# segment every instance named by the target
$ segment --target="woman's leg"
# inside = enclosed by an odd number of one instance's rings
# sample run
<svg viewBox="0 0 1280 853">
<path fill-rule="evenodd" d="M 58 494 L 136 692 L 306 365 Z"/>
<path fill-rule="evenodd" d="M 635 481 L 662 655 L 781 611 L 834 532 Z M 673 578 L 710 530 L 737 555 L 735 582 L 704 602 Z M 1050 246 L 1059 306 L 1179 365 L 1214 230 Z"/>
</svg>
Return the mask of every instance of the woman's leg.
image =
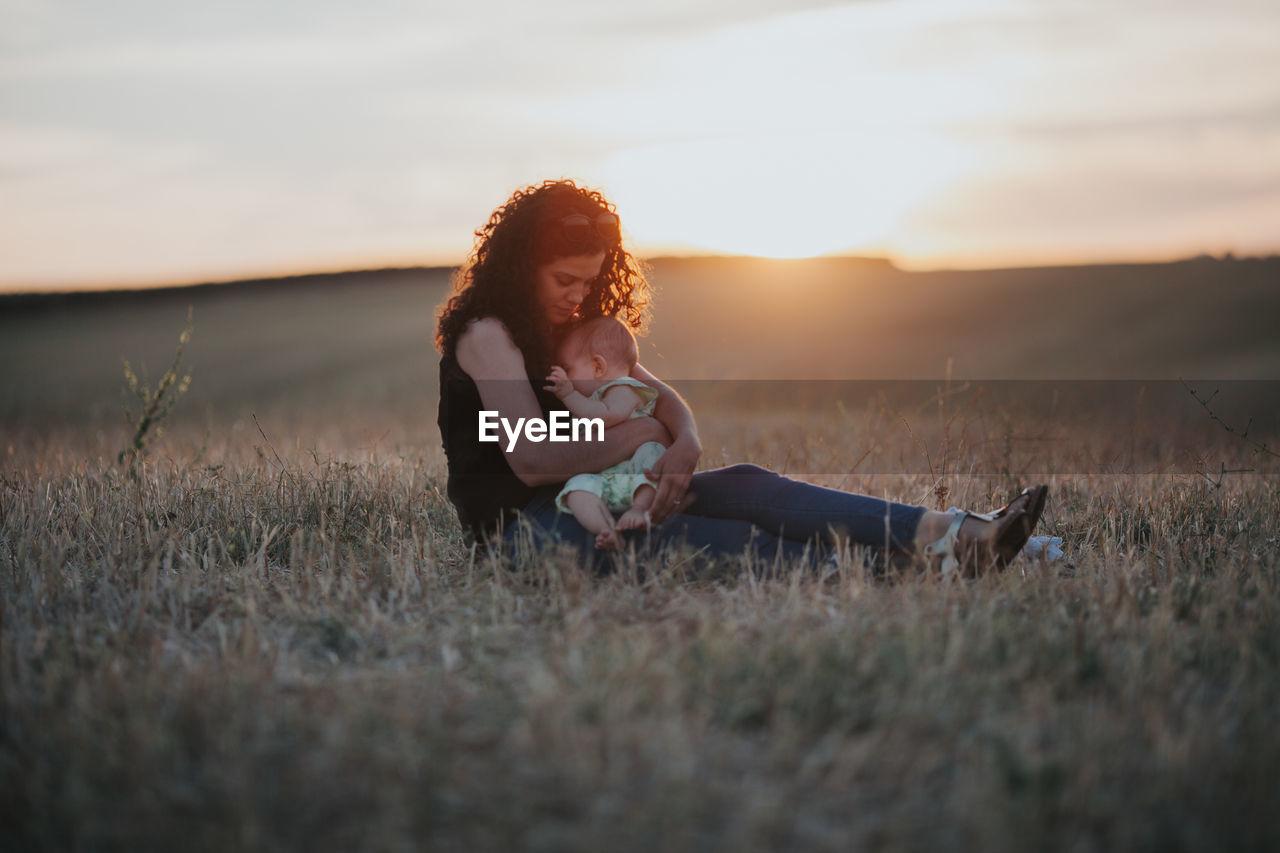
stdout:
<svg viewBox="0 0 1280 853">
<path fill-rule="evenodd" d="M 783 538 L 834 544 L 843 537 L 856 544 L 880 547 L 886 552 L 903 551 L 929 554 L 929 545 L 946 570 L 948 556 L 965 574 L 974 575 L 993 565 L 1002 569 L 1021 550 L 1043 510 L 1048 487 L 1031 487 L 994 514 L 944 513 L 793 481 L 755 465 L 744 464 L 695 474 L 683 512 L 747 520 Z"/>
<path fill-rule="evenodd" d="M 674 514 L 648 530 L 618 532 L 625 548 L 634 544 L 640 550 L 656 551 L 666 547 L 686 545 L 707 558 L 733 558 L 748 554 L 765 563 L 779 558 L 790 563 L 801 559 L 822 560 L 829 556 L 829 550 L 806 541 L 780 537 L 743 519 L 721 518 L 688 514 Z M 522 522 L 508 526 L 504 534 L 504 544 L 510 550 L 526 539 L 536 548 L 559 543 L 575 546 L 583 556 L 584 562 L 597 571 L 608 571 L 611 552 L 597 550 L 595 535 L 582 526 L 574 517 L 557 511 L 554 503 L 555 489 L 538 494 L 521 513 Z"/>
<path fill-rule="evenodd" d="M 753 464 L 740 464 L 695 474 L 682 509 L 683 513 L 720 519 L 737 519 L 747 521 L 779 537 L 804 542 L 816 540 L 829 544 L 843 538 L 857 544 L 892 550 L 905 550 L 913 546 L 921 519 L 929 512 L 924 508 L 822 487 L 790 479 Z"/>
<path fill-rule="evenodd" d="M 976 573 L 997 557 L 1001 567 L 1021 548 L 1043 508 L 1045 488 L 1029 489 L 998 513 L 1003 519 L 963 514 L 957 516 L 795 481 L 754 465 L 746 464 L 695 474 L 684 512 L 672 515 L 648 531 L 630 531 L 623 541 L 654 549 L 684 543 L 711 557 L 734 557 L 748 551 L 767 562 L 779 557 L 790 562 L 805 556 L 825 559 L 840 539 L 888 551 L 917 551 L 943 533 L 957 517 L 961 520 L 954 545 L 966 574 Z M 523 512 L 537 545 L 558 541 L 574 544 L 597 569 L 608 569 L 589 532 L 569 516 L 555 511 L 555 488 L 541 492 Z M 505 537 L 510 547 L 519 527 L 511 527 Z"/>
</svg>

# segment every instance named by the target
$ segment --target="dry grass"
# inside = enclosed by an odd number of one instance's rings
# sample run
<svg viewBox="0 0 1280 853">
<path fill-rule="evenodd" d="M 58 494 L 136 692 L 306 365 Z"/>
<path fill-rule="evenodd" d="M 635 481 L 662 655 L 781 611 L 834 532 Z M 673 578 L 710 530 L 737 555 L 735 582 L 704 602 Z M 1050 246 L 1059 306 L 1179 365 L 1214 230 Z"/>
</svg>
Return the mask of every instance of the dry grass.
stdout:
<svg viewBox="0 0 1280 853">
<path fill-rule="evenodd" d="M 273 446 L 248 428 L 209 438 L 194 426 L 172 431 L 136 483 L 110 463 L 124 431 L 12 432 L 0 484 L 0 829 L 6 849 L 413 849 L 680 850 L 908 848 L 1010 849 L 1263 849 L 1279 839 L 1280 693 L 1280 491 L 1269 469 L 1212 482 L 1202 475 L 1057 474 L 1045 532 L 1064 537 L 1072 566 L 1032 566 L 969 583 L 944 584 L 926 576 L 873 581 L 850 559 L 826 581 L 795 573 L 761 580 L 738 567 L 699 579 L 677 564 L 598 580 L 583 576 L 565 554 L 498 562 L 471 554 L 441 493 L 442 461 L 416 424 L 394 421 L 377 441 L 336 432 L 308 446 Z M 831 483 L 931 502 L 984 504 L 1008 490 L 1004 479 L 971 476 L 1008 463 L 1004 443 L 942 439 L 976 432 L 976 410 L 907 431 L 899 418 L 871 409 L 805 418 L 800 435 L 766 412 L 704 411 L 708 445 L 752 461 L 826 472 Z M 871 444 L 899 460 L 930 446 L 934 473 L 859 475 L 857 460 Z M 1067 461 L 1110 439 L 1100 431 L 1053 443 Z M 1245 447 L 1226 444 L 1227 467 L 1259 466 Z M 289 421 L 266 421 L 266 436 L 289 435 Z"/>
<path fill-rule="evenodd" d="M 1279 460 L 1222 431 L 1177 383 L 724 382 L 728 378 L 934 377 L 952 357 L 957 378 L 1272 377 L 1279 362 L 1273 260 L 1074 270 L 912 275 L 873 265 L 676 262 L 656 266 L 660 308 L 643 360 L 691 395 L 703 430 L 706 466 L 749 460 L 815 482 L 941 507 L 998 505 L 1020 484 L 1046 479 L 1054 489 L 1042 532 L 1064 538 L 1070 565 L 1021 565 L 1002 575 L 954 585 L 912 573 L 875 581 L 851 553 L 833 577 L 754 574 L 740 561 L 698 576 L 689 563 L 653 564 L 600 580 L 582 575 L 568 554 L 522 555 L 505 563 L 472 554 L 445 499 L 434 407 L 431 311 L 446 287 L 441 270 L 145 297 L 0 310 L 0 850 L 423 850 L 1274 849 L 1280 841 L 1280 542 Z M 135 480 L 113 462 L 132 434 L 119 419 L 121 358 L 167 365 L 188 304 L 195 304 L 191 391 Z M 1280 385 L 1202 383 L 1220 414 L 1277 448 Z"/>
</svg>

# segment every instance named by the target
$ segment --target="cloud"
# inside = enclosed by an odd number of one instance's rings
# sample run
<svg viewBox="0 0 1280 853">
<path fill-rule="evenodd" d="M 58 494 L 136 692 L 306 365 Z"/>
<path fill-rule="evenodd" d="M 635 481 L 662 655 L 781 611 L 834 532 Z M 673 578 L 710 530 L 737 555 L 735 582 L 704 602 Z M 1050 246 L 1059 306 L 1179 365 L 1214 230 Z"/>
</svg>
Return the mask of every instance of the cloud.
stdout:
<svg viewBox="0 0 1280 853">
<path fill-rule="evenodd" d="M 170 75 L 235 77 L 268 73 L 289 75 L 352 74 L 369 75 L 447 44 L 451 34 L 442 29 L 412 29 L 370 34 L 313 33 L 268 35 L 246 34 L 181 41 L 129 40 L 86 48 L 22 53 L 0 58 L 0 80 L 11 85 L 25 80 L 64 79 L 81 77 Z"/>
<path fill-rule="evenodd" d="M 821 149 L 837 159 L 846 139 L 886 141 L 927 136 L 937 143 L 920 151 L 964 151 L 946 196 L 920 200 L 937 235 L 942 222 L 974 245 L 1097 232 L 1091 198 L 1115 215 L 1111 228 L 1157 228 L 1206 205 L 1217 211 L 1258 211 L 1248 187 L 1272 187 L 1280 106 L 1280 57 L 1272 47 L 1280 10 L 1273 2 L 1147 3 L 890 0 L 843 3 L 820 0 L 667 0 L 617 5 L 590 0 L 460 2 L 295 0 L 253 5 L 246 0 L 198 5 L 142 0 L 96 4 L 67 0 L 3 0 L 0 27 L 0 192 L 12 230 L 2 239 L 6 254 L 20 252 L 27 277 L 69 269 L 68 240 L 86 277 L 158 268 L 146 241 L 160 241 L 171 264 L 277 264 L 331 251 L 463 253 L 475 225 L 515 187 L 550 174 L 600 178 L 622 152 L 655 148 L 783 152 L 769 157 L 804 156 L 803 136 L 843 142 Z"/>
<path fill-rule="evenodd" d="M 1280 149 L 1280 126 L 1262 134 L 1239 130 L 1170 134 L 1164 131 L 1043 138 L 1031 146 L 1023 141 L 995 168 L 985 169 L 956 184 L 947 193 L 920 205 L 909 218 L 897 250 L 915 254 L 988 263 L 1003 255 L 1042 263 L 1080 257 L 1142 258 L 1184 256 L 1204 251 L 1275 252 L 1277 245 L 1272 224 L 1280 212 L 1280 159 L 1264 153 Z"/>
</svg>

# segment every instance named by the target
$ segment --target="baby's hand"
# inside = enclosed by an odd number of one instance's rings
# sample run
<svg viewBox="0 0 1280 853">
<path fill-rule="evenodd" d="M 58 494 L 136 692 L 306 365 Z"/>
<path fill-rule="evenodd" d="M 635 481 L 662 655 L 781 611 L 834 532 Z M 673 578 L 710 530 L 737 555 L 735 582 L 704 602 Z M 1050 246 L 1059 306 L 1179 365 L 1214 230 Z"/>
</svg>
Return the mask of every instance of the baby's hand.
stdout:
<svg viewBox="0 0 1280 853">
<path fill-rule="evenodd" d="M 550 373 L 546 379 L 547 384 L 544 386 L 544 390 L 548 390 L 554 393 L 557 398 L 563 399 L 575 390 L 572 382 L 563 368 L 557 365 L 552 367 Z"/>
</svg>

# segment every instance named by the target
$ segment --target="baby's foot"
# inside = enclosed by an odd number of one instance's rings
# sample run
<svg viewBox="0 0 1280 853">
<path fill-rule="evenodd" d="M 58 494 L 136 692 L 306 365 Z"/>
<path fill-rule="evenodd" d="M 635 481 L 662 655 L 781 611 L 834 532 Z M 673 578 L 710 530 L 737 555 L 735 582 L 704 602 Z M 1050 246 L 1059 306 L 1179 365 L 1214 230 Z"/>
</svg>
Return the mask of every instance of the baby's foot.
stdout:
<svg viewBox="0 0 1280 853">
<path fill-rule="evenodd" d="M 620 550 L 621 542 L 616 532 L 612 528 L 598 533 L 596 540 L 596 548 L 599 550 Z"/>
<path fill-rule="evenodd" d="M 652 523 L 648 511 L 641 510 L 637 508 L 633 507 L 624 512 L 618 520 L 616 526 L 620 530 L 648 529 Z"/>
</svg>

